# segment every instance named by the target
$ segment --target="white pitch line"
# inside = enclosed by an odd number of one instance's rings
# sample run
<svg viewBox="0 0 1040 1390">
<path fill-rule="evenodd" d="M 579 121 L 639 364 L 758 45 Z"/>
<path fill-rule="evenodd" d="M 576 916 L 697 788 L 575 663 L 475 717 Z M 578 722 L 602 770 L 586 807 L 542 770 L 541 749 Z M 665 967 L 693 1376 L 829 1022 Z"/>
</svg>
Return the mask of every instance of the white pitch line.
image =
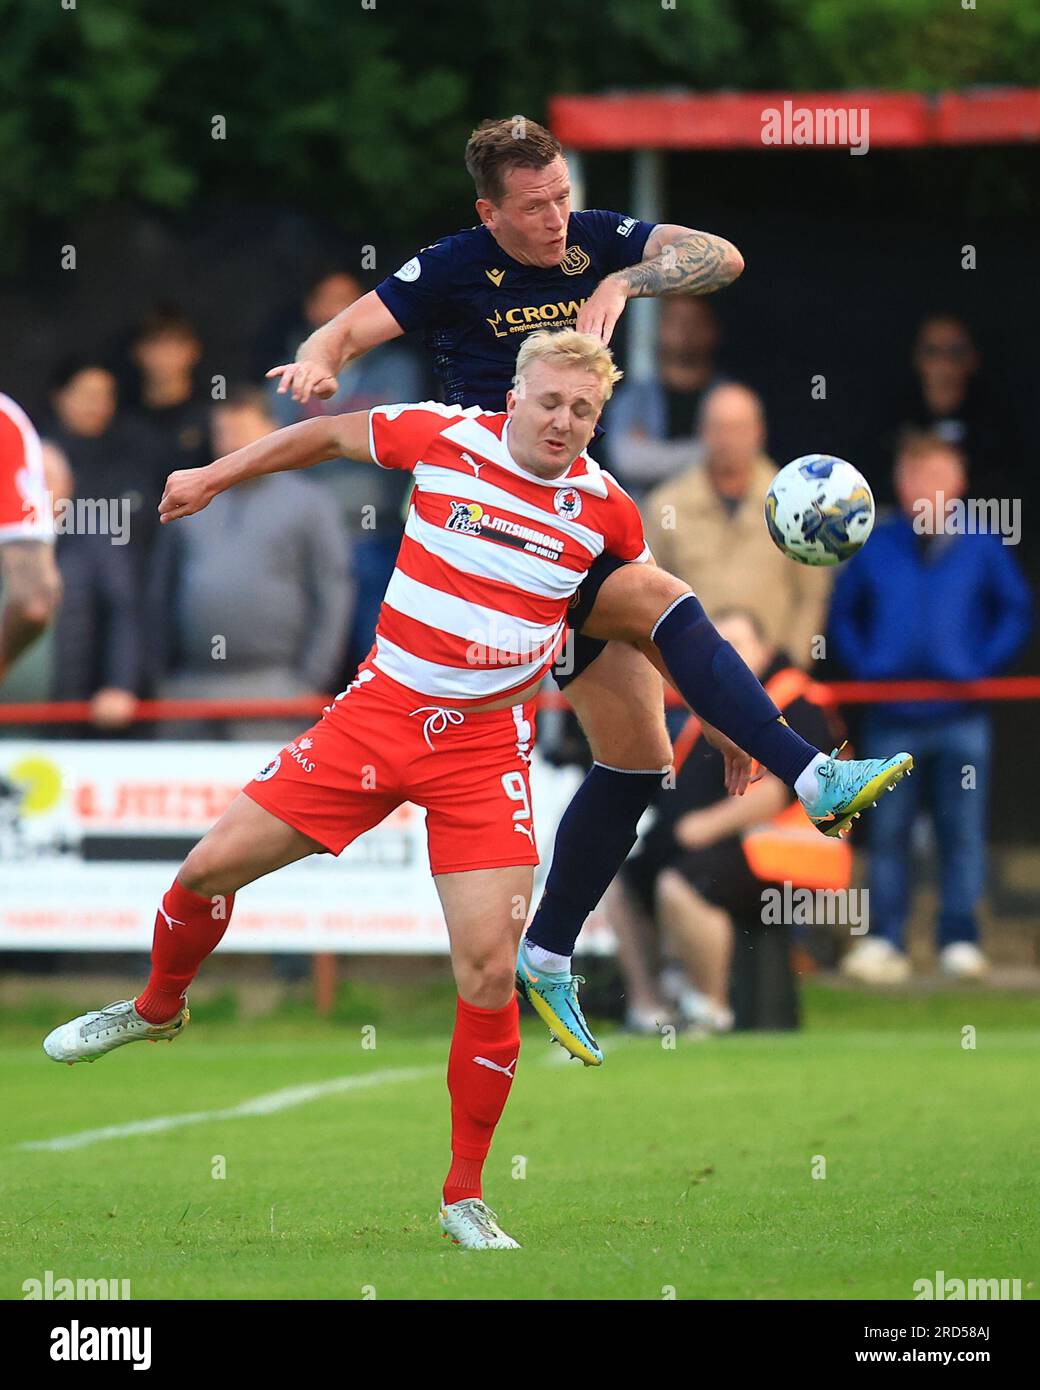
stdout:
<svg viewBox="0 0 1040 1390">
<path fill-rule="evenodd" d="M 314 1084 L 294 1086 L 253 1098 L 227 1108 L 170 1115 L 83 1131 L 50 1139 L 23 1142 L 17 1146 L 20 1150 L 43 1151 L 67 1151 L 107 1140 L 162 1132 L 211 1121 L 268 1115 L 325 1097 L 388 1084 L 422 1078 L 444 1072 L 441 1066 L 376 1071 L 365 1075 L 352 1075 Z"/>
<path fill-rule="evenodd" d="M 163 1132 L 211 1121 L 268 1115 L 329 1096 L 444 1073 L 441 1066 L 378 1071 L 365 1075 L 353 1075 L 322 1082 L 292 1087 L 258 1096 L 227 1108 L 154 1117 L 150 1119 L 78 1132 L 50 1139 L 22 1142 L 15 1147 L 23 1151 L 69 1151 L 109 1140 Z M 574 1060 L 562 1049 L 553 1048 L 541 1063 L 553 1065 Z M 626 1034 L 611 1039 L 611 1051 L 631 1040 Z"/>
</svg>

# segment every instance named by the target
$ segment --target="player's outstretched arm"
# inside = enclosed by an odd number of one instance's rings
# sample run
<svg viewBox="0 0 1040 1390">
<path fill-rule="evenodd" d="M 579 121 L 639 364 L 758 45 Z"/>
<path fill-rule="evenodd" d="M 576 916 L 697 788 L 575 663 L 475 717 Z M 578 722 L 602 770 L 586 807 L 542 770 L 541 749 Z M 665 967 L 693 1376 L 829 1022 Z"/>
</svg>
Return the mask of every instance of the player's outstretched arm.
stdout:
<svg viewBox="0 0 1040 1390">
<path fill-rule="evenodd" d="M 279 378 L 278 394 L 291 393 L 295 402 L 306 403 L 313 394 L 322 399 L 329 399 L 337 389 L 336 375 L 345 365 L 373 348 L 402 335 L 404 331 L 376 293 L 372 291 L 366 294 L 304 340 L 297 351 L 295 362 L 274 367 L 265 374 L 268 379 Z"/>
<path fill-rule="evenodd" d="M 339 416 L 319 417 L 280 429 L 201 468 L 176 471 L 168 477 L 159 508 L 160 521 L 164 524 L 201 511 L 220 493 L 243 481 L 272 473 L 306 468 L 325 461 L 343 457 L 362 462 L 373 462 L 369 444 L 369 411 L 360 411 Z"/>
<path fill-rule="evenodd" d="M 658 224 L 647 240 L 642 260 L 605 278 L 582 308 L 576 324 L 579 331 L 595 334 L 608 344 L 615 325 L 628 300 L 637 297 L 654 297 L 666 294 L 706 295 L 723 288 L 733 282 L 744 270 L 744 260 L 737 248 L 724 238 L 676 224 Z"/>
</svg>

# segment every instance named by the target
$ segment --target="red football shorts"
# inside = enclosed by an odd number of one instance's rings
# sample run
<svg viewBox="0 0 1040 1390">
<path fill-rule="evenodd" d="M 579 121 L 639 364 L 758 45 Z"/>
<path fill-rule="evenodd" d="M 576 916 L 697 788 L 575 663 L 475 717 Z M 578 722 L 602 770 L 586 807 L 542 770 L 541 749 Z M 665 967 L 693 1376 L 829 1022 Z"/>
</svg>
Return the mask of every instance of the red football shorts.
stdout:
<svg viewBox="0 0 1040 1390">
<path fill-rule="evenodd" d="M 534 738 L 534 712 L 531 704 L 489 712 L 460 711 L 419 695 L 366 664 L 352 684 L 311 728 L 291 742 L 242 790 L 274 816 L 337 854 L 403 803 L 410 802 L 425 809 L 430 866 L 433 874 L 539 863 L 531 810 L 529 760 Z"/>
</svg>

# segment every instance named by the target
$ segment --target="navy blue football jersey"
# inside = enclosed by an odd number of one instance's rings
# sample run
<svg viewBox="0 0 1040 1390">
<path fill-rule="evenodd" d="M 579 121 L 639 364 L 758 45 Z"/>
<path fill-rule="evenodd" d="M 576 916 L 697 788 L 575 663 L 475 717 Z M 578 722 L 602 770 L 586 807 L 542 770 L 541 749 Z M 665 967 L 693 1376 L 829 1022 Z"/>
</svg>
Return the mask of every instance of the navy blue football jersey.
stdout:
<svg viewBox="0 0 1040 1390">
<path fill-rule="evenodd" d="M 574 327 L 579 310 L 605 276 L 641 260 L 654 224 L 600 209 L 570 214 L 566 255 L 559 265 L 548 268 L 520 264 L 503 251 L 484 225 L 469 228 L 427 247 L 376 287 L 376 292 L 405 332 L 421 332 L 433 359 L 444 403 L 503 411 L 506 393 L 512 384 L 517 353 L 526 334 L 539 329 Z"/>
</svg>

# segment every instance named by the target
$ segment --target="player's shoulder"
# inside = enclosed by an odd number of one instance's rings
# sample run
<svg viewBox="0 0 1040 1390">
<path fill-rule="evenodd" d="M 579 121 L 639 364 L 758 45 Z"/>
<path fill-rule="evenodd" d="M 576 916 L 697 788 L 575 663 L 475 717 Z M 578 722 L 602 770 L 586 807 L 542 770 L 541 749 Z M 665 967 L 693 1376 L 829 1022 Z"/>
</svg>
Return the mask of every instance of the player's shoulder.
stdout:
<svg viewBox="0 0 1040 1390">
<path fill-rule="evenodd" d="M 3 445 L 2 452 L 4 459 L 10 462 L 15 459 L 32 461 L 39 453 L 40 447 L 39 437 L 28 415 L 18 403 L 4 393 L 0 392 L 0 426 L 3 433 Z"/>
<path fill-rule="evenodd" d="M 25 411 L 8 395 L 0 390 L 0 411 L 9 417 L 22 428 L 32 429 L 31 421 Z"/>
<path fill-rule="evenodd" d="M 629 521 L 638 516 L 638 507 L 634 500 L 612 474 L 586 453 L 580 457 L 579 467 L 571 471 L 560 483 L 564 487 L 570 485 L 580 493 L 586 505 L 590 508 L 589 515 L 604 525 L 615 525 L 619 522 Z"/>
<path fill-rule="evenodd" d="M 604 209 L 588 209 L 571 213 L 572 231 L 579 230 L 587 235 L 605 239 L 612 237 L 624 240 L 630 238 L 645 224 L 641 224 L 639 219 L 620 212 Z"/>
<path fill-rule="evenodd" d="M 508 417 L 504 412 L 488 411 L 479 406 L 451 405 L 436 401 L 419 402 L 372 407 L 371 415 L 374 428 L 376 421 L 384 422 L 383 427 L 393 427 L 401 436 L 409 436 L 419 432 L 429 441 L 441 436 L 447 436 L 448 441 L 459 447 L 476 447 L 490 442 L 487 436 L 492 435 L 497 445 Z"/>
<path fill-rule="evenodd" d="M 394 273 L 394 277 L 407 283 L 419 279 L 422 274 L 434 271 L 449 273 L 478 260 L 488 251 L 491 238 L 486 228 L 481 225 L 476 225 L 446 236 L 422 248 Z"/>
<path fill-rule="evenodd" d="M 386 420 L 393 420 L 408 412 L 420 412 L 443 419 L 447 423 L 453 420 L 486 418 L 487 420 L 504 418 L 504 413 L 488 411 L 479 406 L 464 407 L 437 401 L 422 401 L 372 406 L 372 412 L 377 413 Z"/>
<path fill-rule="evenodd" d="M 607 500 L 619 505 L 629 506 L 638 510 L 635 501 L 618 480 L 607 469 L 599 468 L 599 474 L 603 481 L 607 490 Z"/>
</svg>

